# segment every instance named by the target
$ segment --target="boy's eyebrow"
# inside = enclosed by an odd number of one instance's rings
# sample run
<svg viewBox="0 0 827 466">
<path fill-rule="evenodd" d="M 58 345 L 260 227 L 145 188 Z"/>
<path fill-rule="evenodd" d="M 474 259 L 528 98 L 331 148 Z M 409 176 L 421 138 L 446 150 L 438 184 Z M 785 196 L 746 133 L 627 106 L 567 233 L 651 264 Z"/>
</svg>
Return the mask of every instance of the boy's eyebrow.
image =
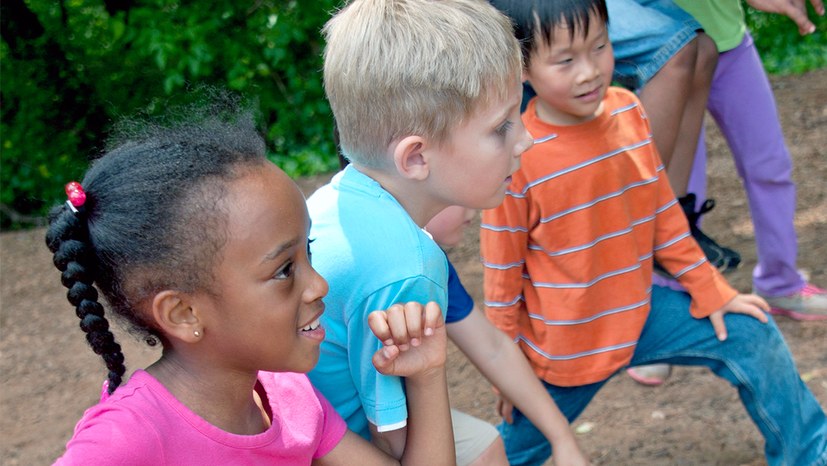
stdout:
<svg viewBox="0 0 827 466">
<path fill-rule="evenodd" d="M 262 263 L 274 260 L 285 251 L 293 247 L 300 242 L 298 238 L 295 238 L 281 244 L 272 251 L 266 254 L 261 261 Z"/>
</svg>

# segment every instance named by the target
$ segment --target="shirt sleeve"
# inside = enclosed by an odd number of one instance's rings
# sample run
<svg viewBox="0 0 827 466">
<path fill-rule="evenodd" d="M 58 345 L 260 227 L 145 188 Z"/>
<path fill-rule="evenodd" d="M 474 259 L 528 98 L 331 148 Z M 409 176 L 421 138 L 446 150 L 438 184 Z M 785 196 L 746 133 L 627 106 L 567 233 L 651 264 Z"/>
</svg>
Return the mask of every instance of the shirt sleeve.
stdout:
<svg viewBox="0 0 827 466">
<path fill-rule="evenodd" d="M 369 295 L 360 307 L 364 311 L 351 314 L 351 321 L 346 323 L 347 331 L 349 367 L 353 381 L 359 393 L 361 403 L 367 420 L 376 426 L 379 432 L 395 430 L 406 426 L 408 408 L 402 378 L 380 374 L 372 364 L 372 356 L 383 345 L 368 327 L 367 315 L 374 310 L 384 310 L 396 303 L 417 302 L 424 304 L 430 301 L 438 302 L 444 314 L 446 307 L 447 293 L 445 288 L 424 276 L 417 276 L 390 284 Z M 354 318 L 359 318 L 362 322 L 352 322 Z"/>
<path fill-rule="evenodd" d="M 682 208 L 674 195 L 664 170 L 660 167 L 658 182 L 659 194 L 659 204 L 656 213 L 656 225 L 654 251 L 654 259 L 673 275 L 692 297 L 690 312 L 696 318 L 707 317 L 730 301 L 737 293 L 720 273 L 708 261 L 700 247 L 690 233 L 688 222 Z"/>
<path fill-rule="evenodd" d="M 508 191 L 501 206 L 483 211 L 480 235 L 480 244 L 482 260 L 484 268 L 484 296 L 487 316 L 493 324 L 512 338 L 516 338 L 519 331 L 519 316 L 526 311 L 522 292 L 529 227 L 529 217 L 528 200 L 525 196 Z"/>
<path fill-rule="evenodd" d="M 463 285 L 453 265 L 448 260 L 448 306 L 445 318 L 445 324 L 454 323 L 460 321 L 467 317 L 473 309 L 474 303 L 472 298 Z"/>
<path fill-rule="evenodd" d="M 164 464 L 163 449 L 155 431 L 141 418 L 128 410 L 114 409 L 97 405 L 87 410 L 76 426 L 73 436 L 68 443 L 65 453 L 53 464 L 64 466 L 73 465 L 106 464 L 128 465 Z"/>
<path fill-rule="evenodd" d="M 321 440 L 316 451 L 313 456 L 314 459 L 321 458 L 334 449 L 342 439 L 347 431 L 347 426 L 345 422 L 341 417 L 334 409 L 330 403 L 318 390 L 314 388 L 314 392 L 320 404 L 323 416 L 323 423 Z"/>
</svg>

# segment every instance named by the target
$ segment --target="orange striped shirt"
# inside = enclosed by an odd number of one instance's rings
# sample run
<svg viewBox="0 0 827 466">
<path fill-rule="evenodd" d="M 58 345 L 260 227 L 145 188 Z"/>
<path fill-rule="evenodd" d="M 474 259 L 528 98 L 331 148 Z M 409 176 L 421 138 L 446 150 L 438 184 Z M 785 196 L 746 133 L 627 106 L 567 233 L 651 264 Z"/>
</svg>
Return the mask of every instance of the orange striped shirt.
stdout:
<svg viewBox="0 0 827 466">
<path fill-rule="evenodd" d="M 495 325 L 518 341 L 538 376 L 556 386 L 577 386 L 604 380 L 630 361 L 650 308 L 653 257 L 677 278 L 693 297 L 690 311 L 695 318 L 705 317 L 724 306 L 737 293 L 707 260 L 691 235 L 682 209 L 675 197 L 652 139 L 650 127 L 636 95 L 623 89 L 611 87 L 605 96 L 603 114 L 586 123 L 572 126 L 553 126 L 537 119 L 534 98 L 522 117 L 528 130 L 535 138 L 535 145 L 522 156 L 522 166 L 514 176 L 502 206 L 483 212 L 480 244 L 484 268 L 484 287 L 487 315 Z"/>
</svg>

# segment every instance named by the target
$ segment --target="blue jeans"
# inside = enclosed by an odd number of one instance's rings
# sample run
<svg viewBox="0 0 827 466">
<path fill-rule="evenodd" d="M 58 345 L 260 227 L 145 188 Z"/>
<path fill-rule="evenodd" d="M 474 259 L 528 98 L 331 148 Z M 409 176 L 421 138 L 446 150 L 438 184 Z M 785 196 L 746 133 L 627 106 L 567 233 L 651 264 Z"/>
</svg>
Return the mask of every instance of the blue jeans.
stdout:
<svg viewBox="0 0 827 466">
<path fill-rule="evenodd" d="M 625 87 L 635 90 L 642 88 L 675 54 L 696 37 L 696 31 L 702 28 L 692 17 L 670 0 L 606 0 L 609 17 L 608 31 L 615 59 L 615 67 L 613 79 Z"/>
<path fill-rule="evenodd" d="M 662 362 L 676 365 L 705 366 L 735 386 L 748 413 L 765 439 L 765 453 L 768 464 L 795 466 L 827 465 L 827 419 L 818 402 L 801 379 L 788 348 L 773 320 L 764 325 L 752 317 L 736 314 L 727 314 L 725 320 L 728 331 L 727 341 L 719 342 L 708 319 L 694 319 L 689 312 L 690 299 L 688 294 L 653 285 L 651 311 L 640 337 L 630 365 L 635 366 Z M 514 409 L 513 424 L 501 423 L 498 427 L 504 440 L 510 465 L 541 465 L 551 454 L 550 444 L 522 413 Z M 546 388 L 570 423 L 577 418 L 606 381 L 575 387 L 561 387 L 545 384 Z"/>
</svg>

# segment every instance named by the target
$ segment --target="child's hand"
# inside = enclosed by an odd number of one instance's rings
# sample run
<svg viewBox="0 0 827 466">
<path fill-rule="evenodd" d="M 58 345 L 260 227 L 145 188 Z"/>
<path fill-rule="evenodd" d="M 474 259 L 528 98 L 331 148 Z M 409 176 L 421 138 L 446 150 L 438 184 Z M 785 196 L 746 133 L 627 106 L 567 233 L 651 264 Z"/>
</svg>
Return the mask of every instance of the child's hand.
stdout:
<svg viewBox="0 0 827 466">
<path fill-rule="evenodd" d="M 768 323 L 768 318 L 765 312 L 769 311 L 769 306 L 763 298 L 753 294 L 738 294 L 730 301 L 720 309 L 709 316 L 711 322 L 717 336 L 720 341 L 724 341 L 727 337 L 727 332 L 723 317 L 727 313 L 739 313 L 749 315 L 757 319 L 763 323 Z"/>
<path fill-rule="evenodd" d="M 430 302 L 425 306 L 415 302 L 403 304 L 395 304 L 385 311 L 375 311 L 368 315 L 369 326 L 375 335 L 383 342 L 384 346 L 373 355 L 373 364 L 381 374 L 409 377 L 430 369 L 444 367 L 446 359 L 446 332 L 440 308 L 435 302 Z"/>
</svg>

